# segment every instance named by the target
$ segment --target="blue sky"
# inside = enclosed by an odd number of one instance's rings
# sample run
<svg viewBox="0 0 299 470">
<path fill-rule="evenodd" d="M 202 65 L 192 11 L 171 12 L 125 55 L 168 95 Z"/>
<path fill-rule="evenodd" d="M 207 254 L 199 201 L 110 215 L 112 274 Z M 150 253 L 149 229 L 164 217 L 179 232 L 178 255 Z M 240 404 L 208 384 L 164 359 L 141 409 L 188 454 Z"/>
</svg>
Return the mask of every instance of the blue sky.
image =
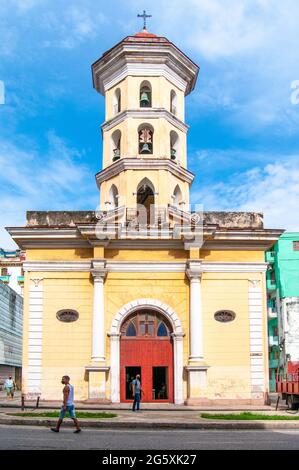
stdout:
<svg viewBox="0 0 299 470">
<path fill-rule="evenodd" d="M 264 212 L 266 227 L 299 230 L 299 81 L 299 2 L 295 0 L 164 0 L 140 1 L 60 0 L 0 0 L 0 79 L 5 85 L 5 103 L 0 105 L 1 216 L 0 246 L 8 247 L 14 245 L 2 227 L 24 225 L 26 210 L 94 210 L 100 200 L 93 175 L 101 168 L 101 142 L 100 125 L 104 119 L 104 100 L 92 87 L 90 66 L 102 53 L 124 37 L 140 30 L 143 23 L 135 16 L 145 8 L 153 15 L 148 29 L 155 34 L 166 36 L 201 66 L 196 89 L 186 100 L 186 120 L 190 127 L 188 138 L 188 168 L 198 175 L 192 187 L 192 203 L 203 203 L 205 210 L 251 210 Z"/>
</svg>

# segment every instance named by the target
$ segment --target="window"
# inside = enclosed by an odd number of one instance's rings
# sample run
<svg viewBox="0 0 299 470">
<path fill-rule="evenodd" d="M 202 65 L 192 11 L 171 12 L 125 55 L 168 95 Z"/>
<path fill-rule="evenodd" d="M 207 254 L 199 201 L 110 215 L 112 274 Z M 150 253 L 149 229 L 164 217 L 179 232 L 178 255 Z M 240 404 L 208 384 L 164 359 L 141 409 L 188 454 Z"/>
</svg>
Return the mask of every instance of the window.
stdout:
<svg viewBox="0 0 299 470">
<path fill-rule="evenodd" d="M 116 90 L 115 91 L 113 97 L 113 113 L 114 115 L 118 114 L 121 110 L 121 92 L 119 88 Z"/>
<path fill-rule="evenodd" d="M 112 157 L 112 161 L 114 162 L 120 159 L 121 151 L 121 131 L 118 129 L 113 132 L 111 138 L 111 143 Z"/>
<path fill-rule="evenodd" d="M 170 334 L 172 330 L 167 320 L 163 316 L 158 313 L 151 311 L 141 311 L 131 315 L 124 323 L 121 329 L 122 337 L 144 337 L 169 338 Z"/>
<path fill-rule="evenodd" d="M 217 311 L 214 315 L 215 320 L 222 323 L 229 322 L 233 321 L 236 317 L 236 315 L 233 311 L 229 310 L 219 310 L 221 311 Z"/>
<path fill-rule="evenodd" d="M 152 126 L 146 124 L 141 126 L 138 130 L 138 138 L 139 154 L 153 154 L 153 130 Z"/>
<path fill-rule="evenodd" d="M 171 90 L 170 97 L 170 112 L 175 115 L 177 114 L 177 96 L 175 91 L 173 90 Z"/>
<path fill-rule="evenodd" d="M 180 188 L 177 184 L 174 190 L 173 196 L 173 202 L 174 206 L 179 206 L 182 201 L 182 193 Z"/>
<path fill-rule="evenodd" d="M 136 336 L 136 329 L 133 323 L 131 322 L 130 322 L 127 328 L 126 332 L 126 336 Z"/>
<path fill-rule="evenodd" d="M 166 326 L 164 322 L 161 322 L 158 327 L 157 334 L 158 337 L 168 336 L 168 331 Z"/>
<path fill-rule="evenodd" d="M 109 192 L 108 199 L 109 209 L 116 209 L 118 206 L 118 200 L 119 194 L 118 196 L 118 191 L 115 185 L 113 184 L 110 189 Z"/>
<path fill-rule="evenodd" d="M 8 276 L 8 268 L 1 268 L 1 276 Z"/>
<path fill-rule="evenodd" d="M 293 244 L 293 250 L 295 251 L 299 251 L 299 241 L 294 241 Z"/>
<path fill-rule="evenodd" d="M 143 81 L 140 87 L 140 107 L 152 107 L 152 95 L 151 86 L 149 82 L 147 81 Z"/>
<path fill-rule="evenodd" d="M 179 138 L 178 134 L 174 131 L 171 131 L 170 134 L 170 158 L 173 160 L 178 160 L 179 158 Z"/>
</svg>

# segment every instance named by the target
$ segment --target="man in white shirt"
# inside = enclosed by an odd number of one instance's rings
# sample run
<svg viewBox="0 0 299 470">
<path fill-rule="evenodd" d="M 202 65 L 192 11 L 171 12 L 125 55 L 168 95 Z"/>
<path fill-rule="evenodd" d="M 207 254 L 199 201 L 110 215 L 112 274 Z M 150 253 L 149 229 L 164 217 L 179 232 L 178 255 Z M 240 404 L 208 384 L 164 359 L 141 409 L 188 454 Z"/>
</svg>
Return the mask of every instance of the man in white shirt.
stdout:
<svg viewBox="0 0 299 470">
<path fill-rule="evenodd" d="M 67 412 L 68 412 L 70 417 L 74 422 L 76 429 L 73 433 L 77 433 L 81 432 L 78 421 L 75 414 L 74 401 L 74 387 L 70 383 L 70 376 L 63 376 L 61 381 L 64 385 L 63 392 L 63 404 L 60 412 L 59 419 L 55 428 L 49 428 L 54 432 L 59 432 L 60 427 Z"/>
</svg>

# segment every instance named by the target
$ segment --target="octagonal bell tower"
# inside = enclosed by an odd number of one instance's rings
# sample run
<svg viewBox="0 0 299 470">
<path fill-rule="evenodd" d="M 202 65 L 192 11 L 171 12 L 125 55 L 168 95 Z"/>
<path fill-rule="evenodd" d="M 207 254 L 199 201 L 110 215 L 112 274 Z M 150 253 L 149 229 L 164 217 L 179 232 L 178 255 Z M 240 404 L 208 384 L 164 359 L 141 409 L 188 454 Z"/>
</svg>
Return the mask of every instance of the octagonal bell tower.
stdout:
<svg viewBox="0 0 299 470">
<path fill-rule="evenodd" d="M 199 70 L 198 66 L 165 37 L 159 37 L 145 30 L 128 37 L 103 54 L 101 58 L 92 65 L 93 83 L 96 90 L 104 96 L 106 105 L 105 120 L 102 126 L 103 144 L 103 169 L 95 176 L 100 192 L 100 205 L 102 210 L 109 211 L 123 206 L 128 210 L 135 209 L 137 204 L 152 205 L 159 207 L 175 206 L 182 210 L 187 210 L 189 203 L 189 190 L 194 176 L 187 168 L 187 137 L 188 127 L 185 123 L 184 99 L 194 88 Z"/>
</svg>

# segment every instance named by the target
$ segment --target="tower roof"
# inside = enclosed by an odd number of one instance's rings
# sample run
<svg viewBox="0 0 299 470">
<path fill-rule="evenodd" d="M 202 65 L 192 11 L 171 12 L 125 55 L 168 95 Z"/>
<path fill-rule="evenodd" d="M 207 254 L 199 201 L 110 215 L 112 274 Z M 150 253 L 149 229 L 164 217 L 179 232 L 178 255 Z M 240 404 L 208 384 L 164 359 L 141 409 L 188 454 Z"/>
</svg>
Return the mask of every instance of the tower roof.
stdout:
<svg viewBox="0 0 299 470">
<path fill-rule="evenodd" d="M 192 91 L 195 85 L 199 68 L 192 60 L 170 41 L 166 37 L 158 36 L 144 29 L 133 35 L 128 36 L 107 51 L 92 65 L 93 83 L 95 88 L 102 94 L 127 75 L 163 75 L 184 91 L 186 95 Z"/>
</svg>

